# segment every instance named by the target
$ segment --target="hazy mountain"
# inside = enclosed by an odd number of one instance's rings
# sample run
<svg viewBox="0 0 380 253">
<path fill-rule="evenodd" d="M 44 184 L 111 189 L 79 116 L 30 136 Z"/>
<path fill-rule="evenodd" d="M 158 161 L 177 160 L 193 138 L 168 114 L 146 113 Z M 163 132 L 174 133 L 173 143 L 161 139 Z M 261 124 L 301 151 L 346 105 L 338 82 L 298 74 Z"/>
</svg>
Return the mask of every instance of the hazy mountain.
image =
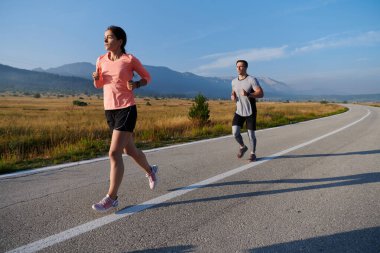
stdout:
<svg viewBox="0 0 380 253">
<path fill-rule="evenodd" d="M 78 63 L 66 64 L 59 67 L 51 68 L 44 70 L 42 68 L 32 69 L 35 71 L 45 72 L 66 76 L 71 76 L 80 77 L 88 79 L 91 79 L 91 73 L 96 70 L 95 69 L 95 65 L 92 64 L 87 62 L 80 62 Z"/>
<path fill-rule="evenodd" d="M 229 98 L 231 90 L 231 81 L 234 77 L 229 78 L 207 77 L 199 76 L 189 72 L 182 73 L 170 69 L 166 67 L 146 66 L 145 66 L 152 77 L 152 83 L 142 89 L 137 91 L 136 93 L 143 95 L 174 96 L 193 97 L 200 92 L 206 96 L 212 98 Z M 74 76 L 91 79 L 91 73 L 96 69 L 94 64 L 82 62 L 80 63 L 67 64 L 60 67 L 52 68 L 43 71 L 57 74 L 65 76 Z M 287 94 L 293 94 L 294 90 L 290 88 L 287 84 L 275 80 L 268 77 L 258 77 L 258 79 L 265 92 L 266 97 L 274 97 L 279 98 Z"/>
<path fill-rule="evenodd" d="M 274 79 L 267 77 L 257 77 L 259 83 L 264 85 L 267 91 L 274 93 L 279 93 L 292 94 L 296 93 L 296 91 L 288 85 L 286 83 L 274 80 Z"/>
<path fill-rule="evenodd" d="M 353 95 L 343 91 L 338 91 L 331 88 L 309 88 L 311 89 L 301 90 L 297 90 L 295 93 L 299 95 L 307 95 L 305 96 L 311 95 L 315 95 L 320 96 L 332 94 L 347 95 Z"/>
<path fill-rule="evenodd" d="M 330 95 L 297 95 L 293 97 L 290 96 L 288 99 L 290 100 L 303 101 L 309 101 L 307 100 L 314 101 L 325 101 L 346 102 L 380 102 L 380 94 L 367 94 L 347 95 L 336 95 L 332 94 Z"/>
<path fill-rule="evenodd" d="M 77 77 L 59 76 L 61 75 L 47 73 L 15 68 L 8 66 L 0 64 L 0 92 L 7 91 L 32 92 L 59 92 L 68 94 L 71 93 L 100 93 L 100 91 L 94 88 L 92 82 L 87 79 Z"/>
<path fill-rule="evenodd" d="M 91 74 L 96 67 L 90 63 L 74 63 L 44 70 L 40 68 L 35 71 L 15 68 L 0 64 L 0 92 L 5 91 L 36 92 L 57 92 L 69 94 L 79 93 L 98 94 L 102 93 L 102 89 L 94 89 L 91 78 Z M 152 83 L 147 86 L 140 89 L 136 90 L 136 94 L 143 96 L 184 97 L 192 98 L 200 92 L 208 98 L 229 98 L 231 90 L 231 80 L 234 78 L 203 77 L 188 72 L 182 73 L 172 70 L 166 67 L 145 66 L 152 76 Z M 380 94 L 358 95 L 320 95 L 315 93 L 310 95 L 301 93 L 296 91 L 286 84 L 268 77 L 257 77 L 265 93 L 265 99 L 278 100 L 310 100 L 319 101 L 323 100 L 332 101 L 380 101 Z"/>
<path fill-rule="evenodd" d="M 45 70 L 40 67 L 38 68 L 32 69 L 32 71 L 45 72 Z"/>
</svg>

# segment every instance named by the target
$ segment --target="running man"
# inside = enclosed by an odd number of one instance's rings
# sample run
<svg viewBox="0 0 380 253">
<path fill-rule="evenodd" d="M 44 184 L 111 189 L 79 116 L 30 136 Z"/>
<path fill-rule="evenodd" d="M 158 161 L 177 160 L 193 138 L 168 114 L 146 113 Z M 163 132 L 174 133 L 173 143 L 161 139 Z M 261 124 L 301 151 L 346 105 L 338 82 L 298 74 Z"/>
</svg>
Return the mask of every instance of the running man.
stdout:
<svg viewBox="0 0 380 253">
<path fill-rule="evenodd" d="M 244 143 L 243 139 L 240 132 L 245 121 L 248 132 L 248 135 L 251 147 L 251 152 L 249 160 L 252 162 L 256 161 L 256 146 L 257 142 L 255 134 L 256 126 L 257 109 L 256 108 L 256 98 L 263 98 L 264 93 L 257 79 L 247 74 L 248 62 L 244 60 L 237 60 L 236 66 L 238 77 L 232 80 L 232 85 L 231 100 L 236 101 L 236 111 L 232 123 L 232 132 L 236 140 L 240 146 L 237 156 L 239 158 L 243 157 L 248 148 Z"/>
</svg>

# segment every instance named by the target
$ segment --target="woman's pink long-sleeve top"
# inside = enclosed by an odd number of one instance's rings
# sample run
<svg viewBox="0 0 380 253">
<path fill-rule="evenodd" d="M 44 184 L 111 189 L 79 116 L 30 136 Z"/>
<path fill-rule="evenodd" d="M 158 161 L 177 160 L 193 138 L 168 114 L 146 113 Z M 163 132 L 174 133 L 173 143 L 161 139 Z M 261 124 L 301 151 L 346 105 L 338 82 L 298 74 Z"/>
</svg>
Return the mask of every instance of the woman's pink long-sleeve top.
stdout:
<svg viewBox="0 0 380 253">
<path fill-rule="evenodd" d="M 151 80 L 151 76 L 143 66 L 139 60 L 131 54 L 124 54 L 118 59 L 112 62 L 108 57 L 109 52 L 97 58 L 96 67 L 99 74 L 99 80 L 94 80 L 94 86 L 97 88 L 103 88 L 104 94 L 104 109 L 109 110 L 120 109 L 135 105 L 135 102 L 133 92 L 126 87 L 129 80 L 132 80 L 134 71 L 138 73 L 141 78 L 146 80 L 149 84 Z"/>
</svg>

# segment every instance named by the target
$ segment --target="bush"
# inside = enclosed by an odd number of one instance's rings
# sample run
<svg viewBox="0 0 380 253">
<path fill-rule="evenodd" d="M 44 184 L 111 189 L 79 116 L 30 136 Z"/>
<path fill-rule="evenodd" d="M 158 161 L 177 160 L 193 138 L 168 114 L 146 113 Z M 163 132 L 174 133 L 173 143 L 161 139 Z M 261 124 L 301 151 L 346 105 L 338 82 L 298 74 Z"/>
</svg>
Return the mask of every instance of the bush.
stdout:
<svg viewBox="0 0 380 253">
<path fill-rule="evenodd" d="M 36 93 L 36 95 L 35 93 L 33 97 L 36 98 L 41 98 L 41 94 L 40 93 Z"/>
<path fill-rule="evenodd" d="M 188 114 L 190 119 L 194 122 L 193 123 L 199 126 L 203 126 L 209 122 L 210 113 L 209 108 L 207 101 L 207 98 L 202 95 L 203 94 L 198 94 L 195 98 L 195 102 L 190 109 Z"/>
<path fill-rule="evenodd" d="M 85 102 L 77 100 L 74 100 L 73 103 L 73 105 L 82 106 L 86 106 L 89 105 Z"/>
</svg>

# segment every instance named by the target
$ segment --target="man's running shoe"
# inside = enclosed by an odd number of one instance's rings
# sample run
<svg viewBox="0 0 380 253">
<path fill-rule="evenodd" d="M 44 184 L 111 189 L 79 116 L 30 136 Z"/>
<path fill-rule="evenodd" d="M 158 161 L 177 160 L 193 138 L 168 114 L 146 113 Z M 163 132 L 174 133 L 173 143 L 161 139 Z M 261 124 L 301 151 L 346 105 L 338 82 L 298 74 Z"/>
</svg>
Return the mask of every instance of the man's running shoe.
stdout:
<svg viewBox="0 0 380 253">
<path fill-rule="evenodd" d="M 158 171 L 158 167 L 157 165 L 153 165 L 152 167 L 151 165 L 151 172 L 150 174 L 146 174 L 146 178 L 147 176 L 149 180 L 149 185 L 152 190 L 154 189 L 156 185 L 158 180 L 157 175 Z"/>
<path fill-rule="evenodd" d="M 245 153 L 248 149 L 248 147 L 246 146 L 242 147 L 244 148 L 240 148 L 238 153 L 237 156 L 239 158 L 243 157 Z"/>
<path fill-rule="evenodd" d="M 97 203 L 92 205 L 92 209 L 99 212 L 104 212 L 109 210 L 113 208 L 118 206 L 118 202 L 117 198 L 116 200 L 111 199 L 108 194 L 101 200 L 101 201 Z"/>
<path fill-rule="evenodd" d="M 254 162 L 256 161 L 256 155 L 254 154 L 250 154 L 250 156 L 249 161 Z"/>
</svg>

